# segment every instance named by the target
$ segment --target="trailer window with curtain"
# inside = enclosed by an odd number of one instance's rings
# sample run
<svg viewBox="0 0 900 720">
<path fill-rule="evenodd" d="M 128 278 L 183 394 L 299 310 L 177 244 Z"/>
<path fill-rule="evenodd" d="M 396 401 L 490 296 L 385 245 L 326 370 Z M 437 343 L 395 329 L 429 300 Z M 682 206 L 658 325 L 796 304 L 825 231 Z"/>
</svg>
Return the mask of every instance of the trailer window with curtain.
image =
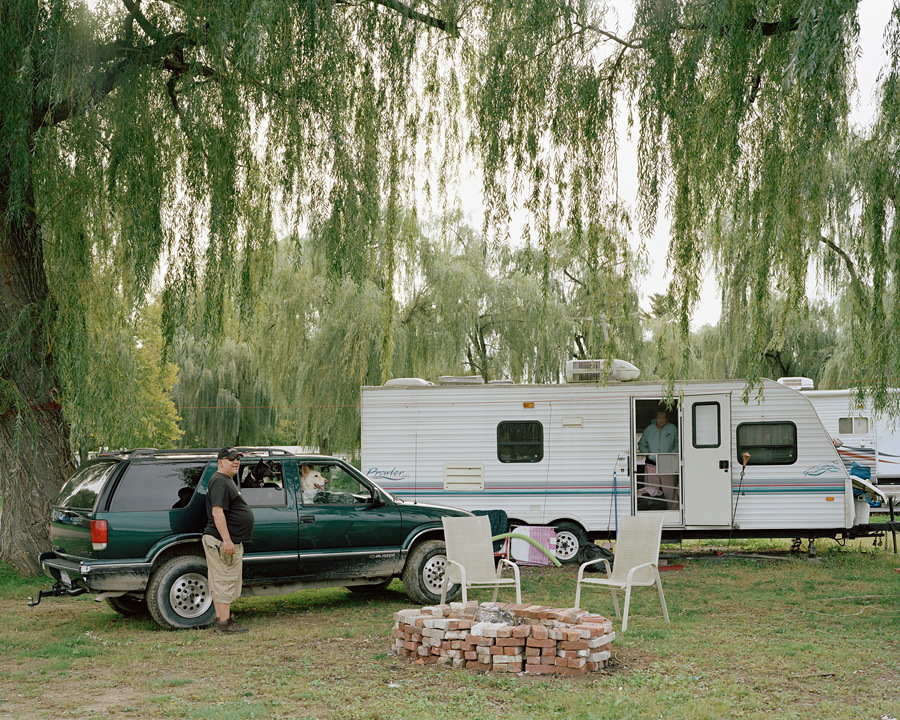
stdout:
<svg viewBox="0 0 900 720">
<path fill-rule="evenodd" d="M 505 463 L 536 463 L 541 461 L 543 457 L 543 427 L 540 422 L 532 421 L 507 421 L 499 423 L 497 427 L 497 455 L 500 462 Z"/>
<path fill-rule="evenodd" d="M 743 460 L 743 453 L 747 452 L 750 456 L 747 465 L 774 465 L 793 464 L 797 459 L 797 430 L 795 424 L 791 422 L 760 422 L 739 424 L 736 431 L 737 447 L 737 459 L 740 464 Z"/>
</svg>

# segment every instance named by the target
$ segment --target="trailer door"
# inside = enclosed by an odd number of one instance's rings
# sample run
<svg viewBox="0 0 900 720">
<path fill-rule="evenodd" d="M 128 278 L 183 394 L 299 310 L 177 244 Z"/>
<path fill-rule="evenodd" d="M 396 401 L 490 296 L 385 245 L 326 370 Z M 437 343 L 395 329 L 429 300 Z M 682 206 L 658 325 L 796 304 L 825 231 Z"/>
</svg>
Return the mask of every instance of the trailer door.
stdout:
<svg viewBox="0 0 900 720">
<path fill-rule="evenodd" d="M 682 403 L 683 500 L 684 526 L 728 526 L 732 523 L 731 444 L 731 431 L 730 394 L 717 394 L 685 396 Z"/>
</svg>

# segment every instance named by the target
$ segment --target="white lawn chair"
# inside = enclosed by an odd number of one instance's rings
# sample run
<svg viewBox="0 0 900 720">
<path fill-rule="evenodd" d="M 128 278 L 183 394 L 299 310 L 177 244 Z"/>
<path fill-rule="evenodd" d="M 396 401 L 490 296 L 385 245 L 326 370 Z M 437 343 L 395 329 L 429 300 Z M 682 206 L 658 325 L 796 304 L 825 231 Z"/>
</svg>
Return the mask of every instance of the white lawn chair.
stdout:
<svg viewBox="0 0 900 720">
<path fill-rule="evenodd" d="M 574 608 L 579 608 L 582 585 L 588 585 L 608 587 L 611 591 L 617 619 L 622 620 L 622 632 L 626 632 L 632 586 L 657 586 L 665 622 L 670 622 L 658 569 L 658 559 L 664 515 L 655 513 L 619 518 L 614 561 L 611 569 L 608 561 L 602 558 L 582 564 L 579 570 Z M 584 577 L 585 568 L 601 562 L 606 566 L 607 578 Z M 624 620 L 620 613 L 616 591 L 625 589 Z"/>
<path fill-rule="evenodd" d="M 521 594 L 519 570 L 516 564 L 505 559 L 501 559 L 496 567 L 490 528 L 490 520 L 485 516 L 473 517 L 442 517 L 447 555 L 447 564 L 441 591 L 441 605 L 445 602 L 450 582 L 462 585 L 462 602 L 467 603 L 467 588 L 494 587 L 493 601 L 496 601 L 500 587 L 514 586 L 516 591 L 516 602 L 521 604 Z M 515 577 L 509 578 L 500 577 L 505 564 L 511 568 Z"/>
</svg>

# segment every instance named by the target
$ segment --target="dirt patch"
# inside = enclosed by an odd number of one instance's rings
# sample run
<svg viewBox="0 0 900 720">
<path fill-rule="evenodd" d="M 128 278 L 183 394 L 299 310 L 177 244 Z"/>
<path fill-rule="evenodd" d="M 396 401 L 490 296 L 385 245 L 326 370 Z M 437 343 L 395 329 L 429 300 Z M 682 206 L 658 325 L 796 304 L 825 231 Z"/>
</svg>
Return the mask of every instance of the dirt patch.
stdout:
<svg viewBox="0 0 900 720">
<path fill-rule="evenodd" d="M 616 647 L 614 643 L 611 656 L 606 666 L 601 672 L 607 675 L 612 675 L 635 672 L 648 669 L 660 661 L 660 657 L 656 654 L 635 648 L 628 648 Z"/>
</svg>

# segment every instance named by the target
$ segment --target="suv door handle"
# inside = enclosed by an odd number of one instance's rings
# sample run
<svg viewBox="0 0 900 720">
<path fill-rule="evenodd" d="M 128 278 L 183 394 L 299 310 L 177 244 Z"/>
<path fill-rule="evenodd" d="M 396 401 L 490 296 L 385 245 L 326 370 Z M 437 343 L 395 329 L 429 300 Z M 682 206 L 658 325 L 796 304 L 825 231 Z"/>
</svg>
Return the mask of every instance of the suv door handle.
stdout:
<svg viewBox="0 0 900 720">
<path fill-rule="evenodd" d="M 301 523 L 307 524 L 311 524 L 315 522 L 315 515 L 301 515 L 300 518 Z"/>
</svg>

